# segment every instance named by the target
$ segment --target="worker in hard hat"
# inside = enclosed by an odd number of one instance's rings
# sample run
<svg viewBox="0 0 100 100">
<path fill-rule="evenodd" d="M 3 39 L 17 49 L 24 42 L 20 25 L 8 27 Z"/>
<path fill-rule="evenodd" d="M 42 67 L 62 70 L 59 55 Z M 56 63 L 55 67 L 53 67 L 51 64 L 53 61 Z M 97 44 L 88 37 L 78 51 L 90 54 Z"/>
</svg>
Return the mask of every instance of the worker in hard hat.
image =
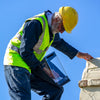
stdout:
<svg viewBox="0 0 100 100">
<path fill-rule="evenodd" d="M 78 20 L 78 14 L 76 10 L 74 8 L 70 7 L 61 7 L 58 12 L 53 13 L 50 11 L 49 10 L 42 13 L 26 20 L 24 24 L 23 24 L 21 28 L 16 34 L 10 41 L 7 48 L 4 59 L 5 73 L 7 83 L 9 88 L 9 92 L 11 99 L 12 100 L 31 100 L 31 89 L 37 93 L 38 94 L 43 96 L 43 100 L 60 100 L 61 96 L 63 92 L 63 87 L 57 87 L 38 77 L 34 74 L 35 71 L 36 73 L 38 69 L 42 67 L 41 64 L 46 52 L 51 45 L 53 47 L 60 51 L 66 55 L 71 59 L 72 59 L 76 56 L 83 59 L 88 60 L 92 59 L 93 57 L 87 53 L 84 53 L 80 52 L 76 49 L 60 38 L 59 33 L 63 33 L 65 30 L 67 33 L 71 33 L 74 28 L 77 24 Z"/>
</svg>

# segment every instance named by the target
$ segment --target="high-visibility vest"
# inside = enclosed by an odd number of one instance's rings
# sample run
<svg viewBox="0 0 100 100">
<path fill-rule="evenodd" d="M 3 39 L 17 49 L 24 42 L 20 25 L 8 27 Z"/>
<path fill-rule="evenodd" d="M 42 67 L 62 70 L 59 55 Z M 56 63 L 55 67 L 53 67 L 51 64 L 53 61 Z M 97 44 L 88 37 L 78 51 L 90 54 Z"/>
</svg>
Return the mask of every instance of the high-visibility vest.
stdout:
<svg viewBox="0 0 100 100">
<path fill-rule="evenodd" d="M 44 13 L 43 13 L 41 14 L 40 14 L 34 17 L 27 19 L 21 28 L 17 33 L 10 41 L 7 48 L 4 59 L 4 65 L 10 65 L 17 66 L 25 68 L 30 72 L 31 72 L 31 70 L 29 66 L 24 62 L 19 53 L 20 48 L 21 40 L 23 33 L 24 26 L 26 22 L 32 20 L 36 20 L 40 21 L 40 22 L 42 26 L 42 33 L 39 38 L 38 42 L 36 44 L 33 49 L 33 52 L 36 57 L 39 61 L 43 61 L 42 60 L 47 50 L 51 45 L 52 44 L 54 39 L 54 35 L 53 34 L 53 39 L 50 43 L 50 40 L 49 29 L 48 22 Z"/>
</svg>

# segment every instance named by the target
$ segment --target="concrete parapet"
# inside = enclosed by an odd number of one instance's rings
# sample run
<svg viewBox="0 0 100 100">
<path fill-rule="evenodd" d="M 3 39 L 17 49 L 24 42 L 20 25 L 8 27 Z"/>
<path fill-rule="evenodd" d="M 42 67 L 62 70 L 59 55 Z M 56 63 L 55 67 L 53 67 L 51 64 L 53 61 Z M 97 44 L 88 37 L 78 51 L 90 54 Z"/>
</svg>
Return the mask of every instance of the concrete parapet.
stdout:
<svg viewBox="0 0 100 100">
<path fill-rule="evenodd" d="M 100 58 L 96 58 L 94 59 L 93 59 L 89 61 L 86 62 L 86 66 L 83 72 L 82 79 L 83 80 L 79 81 L 79 87 L 81 88 L 80 95 L 80 100 L 100 100 Z"/>
</svg>

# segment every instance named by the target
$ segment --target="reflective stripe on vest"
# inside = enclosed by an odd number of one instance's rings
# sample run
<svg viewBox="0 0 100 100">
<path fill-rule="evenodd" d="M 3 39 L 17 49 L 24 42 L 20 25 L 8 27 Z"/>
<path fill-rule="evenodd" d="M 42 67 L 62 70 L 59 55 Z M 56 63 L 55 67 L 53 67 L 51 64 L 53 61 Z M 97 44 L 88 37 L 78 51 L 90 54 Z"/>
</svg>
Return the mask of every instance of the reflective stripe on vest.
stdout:
<svg viewBox="0 0 100 100">
<path fill-rule="evenodd" d="M 39 40 L 34 47 L 33 50 L 37 52 L 35 53 L 41 54 L 43 51 L 38 48 L 41 46 L 45 32 L 45 20 L 41 17 L 39 18 L 42 18 L 43 24 L 43 32 L 39 39 Z M 45 52 L 47 50 L 46 48 Z M 34 16 L 37 17 L 39 16 Z"/>
<path fill-rule="evenodd" d="M 45 32 L 44 33 L 45 27 L 45 23 L 44 19 L 40 16 L 38 16 L 36 17 L 42 18 L 43 24 L 43 28 L 44 26 L 43 30 L 44 29 L 42 34 L 39 39 L 39 40 L 35 46 L 34 46 L 33 50 L 34 50 L 39 54 L 43 52 L 43 51 L 38 48 L 41 46 Z M 19 48 L 15 46 L 10 43 L 9 48 L 10 49 L 16 51 L 18 54 L 19 52 Z M 18 33 L 15 35 L 15 37 L 19 38 L 17 39 L 21 41 L 21 37 L 23 37 Z M 46 51 L 48 49 L 46 48 L 44 51 Z"/>
<path fill-rule="evenodd" d="M 43 20 L 45 21 L 44 26 L 45 24 L 45 27 L 42 25 L 42 29 L 43 31 L 40 37 L 39 38 L 38 42 L 37 43 L 34 47 L 33 50 L 35 51 L 33 52 L 36 58 L 40 61 L 42 61 L 43 58 L 46 52 L 54 40 L 54 36 L 56 35 L 53 35 L 53 39 L 50 43 L 49 29 L 47 20 L 44 14 L 40 14 L 34 17 L 40 16 L 43 17 L 43 18 L 42 22 L 39 20 L 41 23 L 42 24 L 43 24 Z M 34 18 L 29 18 L 26 22 L 29 20 L 31 20 L 35 18 L 33 17 Z"/>
<path fill-rule="evenodd" d="M 9 49 L 13 50 L 17 52 L 19 55 L 19 48 L 15 46 L 10 43 L 9 45 Z"/>
</svg>

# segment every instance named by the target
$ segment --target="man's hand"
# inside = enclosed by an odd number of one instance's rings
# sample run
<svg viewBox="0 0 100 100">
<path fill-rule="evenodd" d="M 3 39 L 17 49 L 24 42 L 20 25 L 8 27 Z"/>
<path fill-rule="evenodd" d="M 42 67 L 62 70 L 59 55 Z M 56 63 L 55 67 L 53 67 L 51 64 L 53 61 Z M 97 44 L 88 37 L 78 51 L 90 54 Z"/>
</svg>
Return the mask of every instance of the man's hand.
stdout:
<svg viewBox="0 0 100 100">
<path fill-rule="evenodd" d="M 50 70 L 49 68 L 45 67 L 43 69 L 50 77 L 54 79 L 60 76 L 59 75 L 59 74 L 54 71 L 55 70 Z"/>
<path fill-rule="evenodd" d="M 45 67 L 43 69 L 46 73 L 48 75 L 52 78 L 55 78 L 52 72 L 49 68 Z"/>
<path fill-rule="evenodd" d="M 87 61 L 93 59 L 93 57 L 87 53 L 78 52 L 78 54 L 76 55 L 79 59 L 80 58 L 87 60 Z"/>
</svg>

